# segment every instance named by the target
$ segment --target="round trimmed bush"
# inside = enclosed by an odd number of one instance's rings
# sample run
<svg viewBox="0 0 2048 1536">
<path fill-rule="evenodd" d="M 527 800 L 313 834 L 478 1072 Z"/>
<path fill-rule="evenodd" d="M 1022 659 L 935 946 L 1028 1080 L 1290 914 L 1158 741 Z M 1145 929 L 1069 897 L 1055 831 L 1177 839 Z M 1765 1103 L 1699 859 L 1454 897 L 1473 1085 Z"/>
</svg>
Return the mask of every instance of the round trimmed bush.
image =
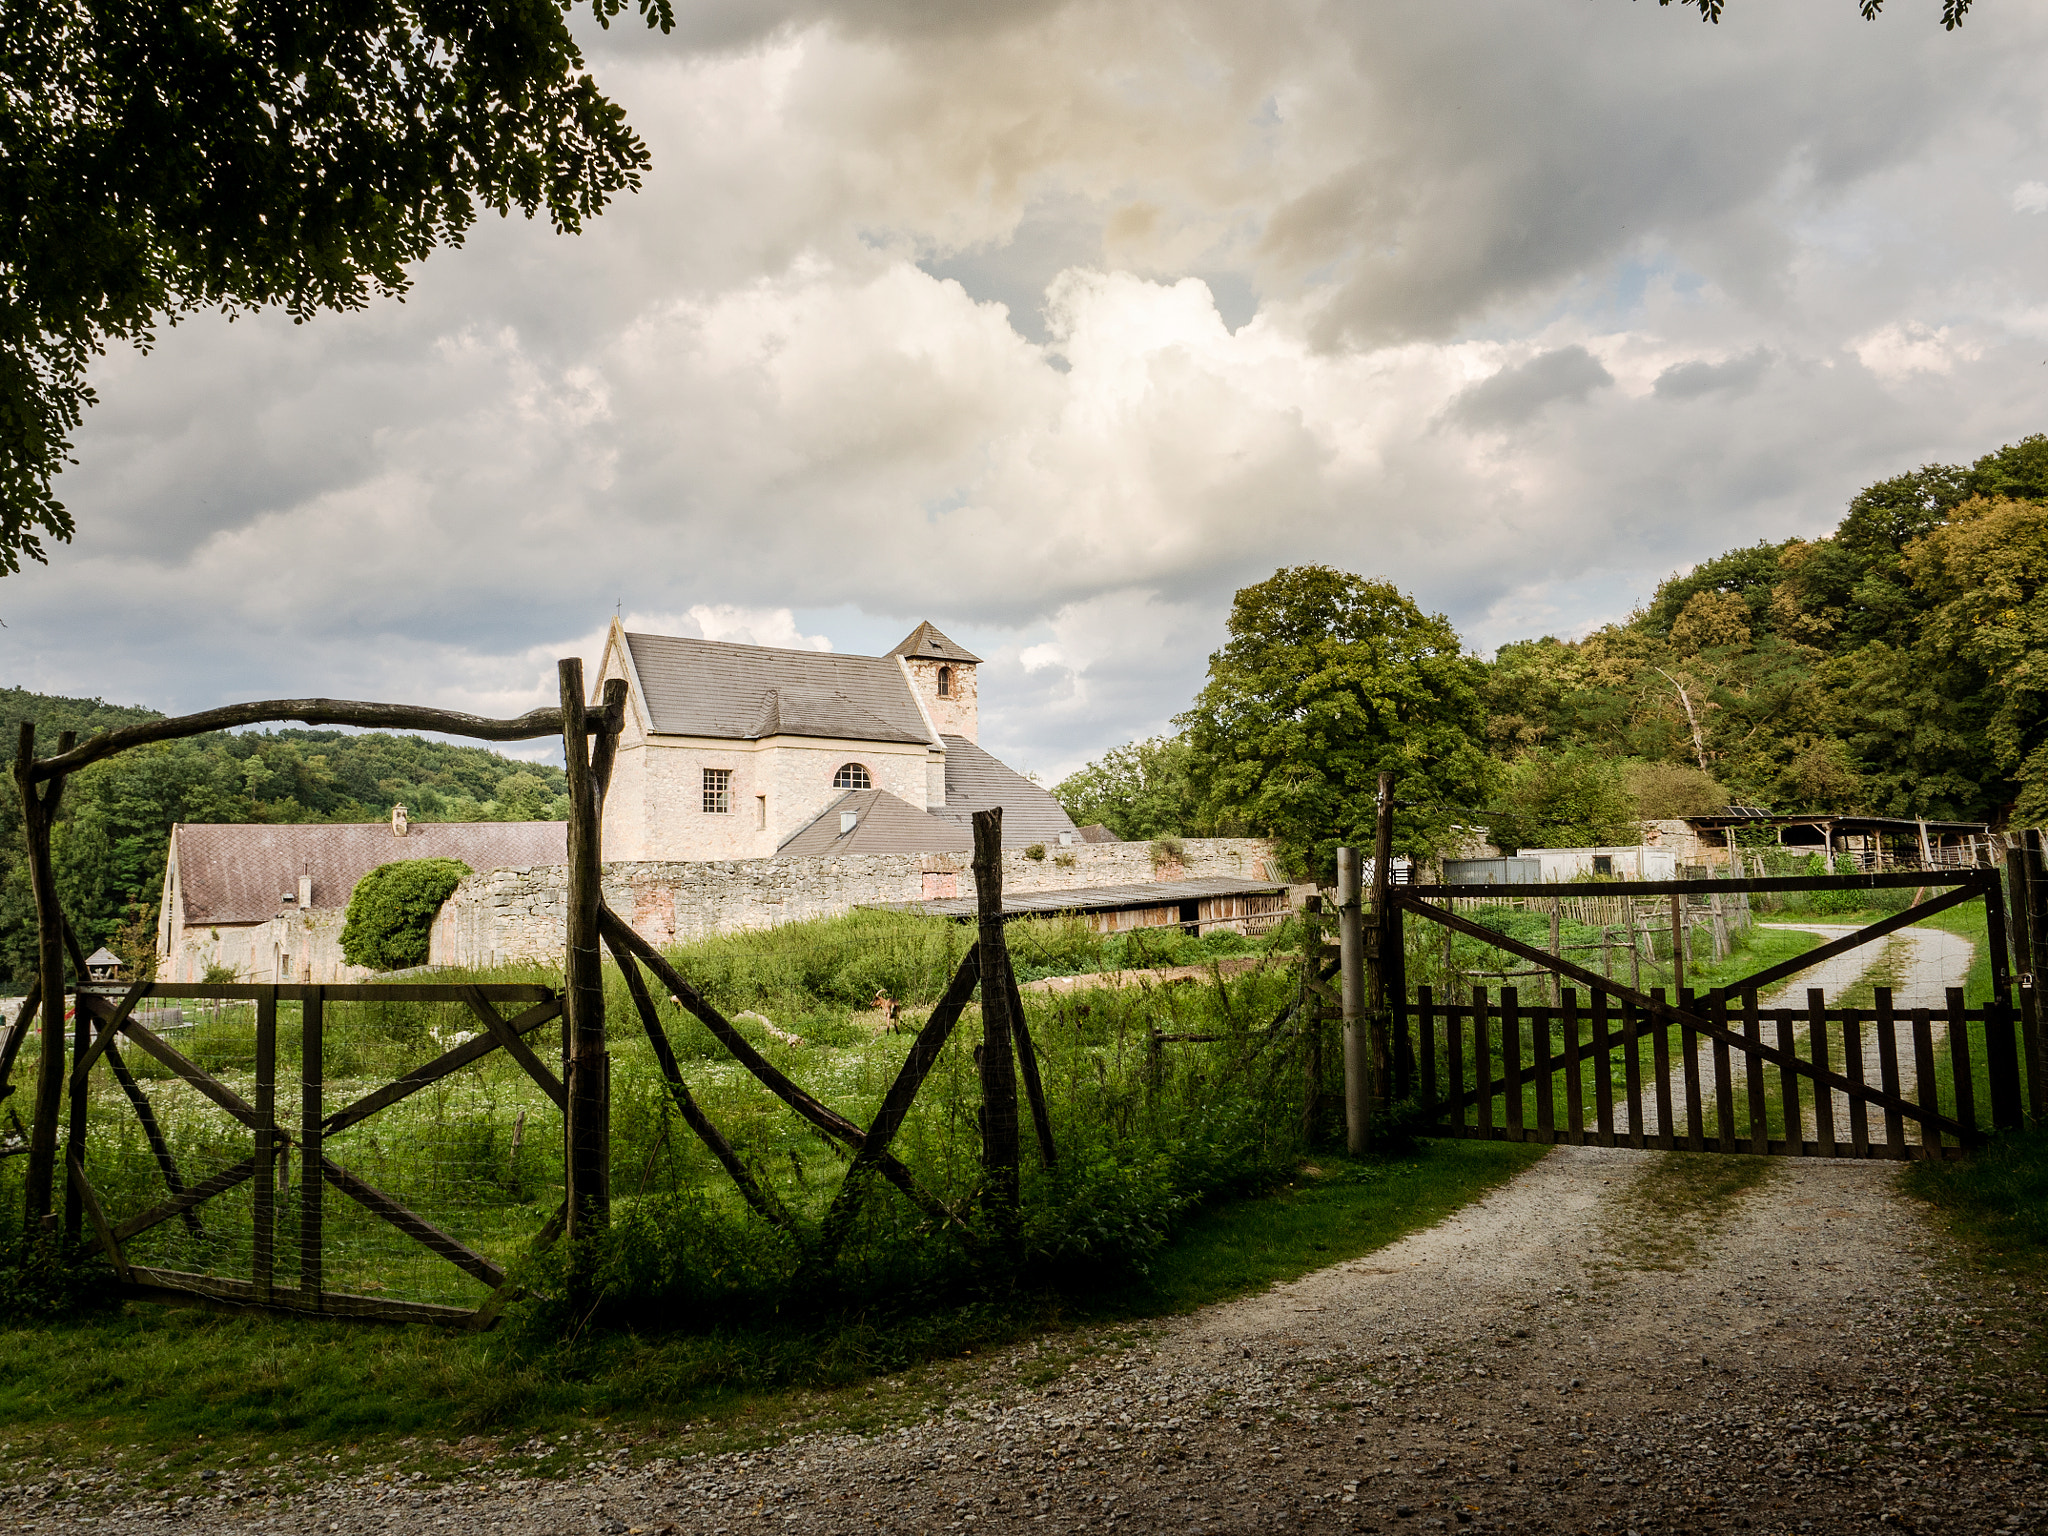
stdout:
<svg viewBox="0 0 2048 1536">
<path fill-rule="evenodd" d="M 386 972 L 424 964 L 428 957 L 431 926 L 442 904 L 471 869 L 459 860 L 430 858 L 395 862 L 377 867 L 362 877 L 352 894 L 339 944 L 348 963 Z"/>
</svg>

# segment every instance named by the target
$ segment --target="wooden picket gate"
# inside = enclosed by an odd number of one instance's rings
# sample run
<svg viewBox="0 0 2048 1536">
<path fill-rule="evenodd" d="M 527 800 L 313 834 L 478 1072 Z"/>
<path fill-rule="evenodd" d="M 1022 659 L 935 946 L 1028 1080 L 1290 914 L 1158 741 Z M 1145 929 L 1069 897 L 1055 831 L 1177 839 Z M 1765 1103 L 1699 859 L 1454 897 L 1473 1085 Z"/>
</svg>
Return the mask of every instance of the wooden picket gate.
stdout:
<svg viewBox="0 0 2048 1536">
<path fill-rule="evenodd" d="M 1391 886 L 1384 895 L 1373 949 L 1392 1037 L 1380 1053 L 1391 1098 L 1417 1100 L 1428 1135 L 1783 1155 L 1904 1158 L 1954 1156 L 1986 1139 L 1986 1129 L 2016 1128 L 2048 1111 L 2048 1075 L 2030 986 L 2014 1007 L 2000 872 L 1982 870 L 1777 879 L 1602 883 L 1602 895 L 1658 897 L 1939 886 L 1946 892 L 1720 990 L 1637 990 L 1461 916 L 1453 906 L 1560 894 L 1557 886 Z M 1974 1009 L 1951 987 L 1941 1008 L 1895 1009 L 1889 989 L 1876 989 L 1871 1008 L 1842 1008 L 1810 988 L 1801 1007 L 1760 1007 L 1759 997 L 1800 972 L 1947 909 L 1977 900 L 1985 903 L 1993 998 Z M 1402 928 L 1410 916 L 1481 941 L 1557 978 L 1557 1002 L 1525 1003 L 1514 986 L 1450 997 L 1404 984 Z"/>
</svg>

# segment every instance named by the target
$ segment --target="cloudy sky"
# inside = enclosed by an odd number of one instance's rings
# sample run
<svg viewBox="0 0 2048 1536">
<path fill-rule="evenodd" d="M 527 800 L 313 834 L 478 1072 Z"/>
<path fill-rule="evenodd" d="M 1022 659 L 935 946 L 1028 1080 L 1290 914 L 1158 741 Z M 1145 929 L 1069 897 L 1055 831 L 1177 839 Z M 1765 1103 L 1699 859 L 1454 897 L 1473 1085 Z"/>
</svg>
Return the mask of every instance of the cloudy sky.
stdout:
<svg viewBox="0 0 2048 1536">
<path fill-rule="evenodd" d="M 1724 23 L 1632 1 L 988 0 L 680 0 L 676 35 L 584 27 L 592 64 L 654 153 L 646 186 L 576 238 L 497 220 L 423 266 L 408 301 L 298 327 L 279 317 L 180 326 L 150 356 L 110 355 L 64 494 L 80 536 L 0 589 L 2 682 L 181 711 L 249 697 L 322 693 L 514 712 L 546 699 L 557 655 L 589 656 L 614 611 L 651 630 L 874 653 L 927 617 L 983 655 L 984 742 L 1050 780 L 1113 744 L 1160 730 L 1198 685 L 1235 587 L 1309 560 L 1388 577 L 1455 621 L 1474 649 L 1622 617 L 1668 572 L 1737 544 L 1826 531 L 1859 486 L 1930 460 L 1965 460 L 2048 423 L 2048 6 L 1987 3 L 1947 35 L 1934 0 L 1896 0 L 1871 24 L 1850 0 L 1731 0 Z"/>
</svg>

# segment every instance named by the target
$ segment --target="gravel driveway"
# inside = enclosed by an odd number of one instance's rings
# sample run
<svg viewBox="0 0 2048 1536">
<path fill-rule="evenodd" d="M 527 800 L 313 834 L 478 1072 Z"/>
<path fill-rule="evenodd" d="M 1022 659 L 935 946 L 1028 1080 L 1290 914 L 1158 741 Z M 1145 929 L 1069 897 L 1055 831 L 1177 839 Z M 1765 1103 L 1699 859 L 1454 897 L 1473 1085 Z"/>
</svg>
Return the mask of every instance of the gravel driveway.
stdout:
<svg viewBox="0 0 2048 1536">
<path fill-rule="evenodd" d="M 522 1446 L 486 1446 L 465 1478 L 432 1486 L 394 1468 L 284 1499 L 233 1473 L 147 1505 L 75 1502 L 56 1484 L 0 1490 L 0 1520 L 19 1530 L 480 1533 L 1053 1531 L 1249 1531 L 1814 1532 L 2048 1532 L 2033 1434 L 2042 1421 L 1997 1410 L 1968 1364 L 2006 1351 L 1999 1391 L 2047 1404 L 2039 1377 L 2022 1378 L 2008 1347 L 2020 1315 L 2040 1302 L 1960 1278 L 1944 1245 L 1883 1165 L 1778 1159 L 1756 1186 L 1737 1190 L 1754 1163 L 1562 1146 L 1518 1179 L 1433 1229 L 1269 1292 L 1152 1326 L 1132 1345 L 1067 1366 L 1071 1337 L 1008 1350 L 927 1419 L 873 1438 L 810 1434 L 755 1453 L 651 1461 L 590 1435 L 585 1475 L 565 1482 L 521 1477 Z"/>
</svg>

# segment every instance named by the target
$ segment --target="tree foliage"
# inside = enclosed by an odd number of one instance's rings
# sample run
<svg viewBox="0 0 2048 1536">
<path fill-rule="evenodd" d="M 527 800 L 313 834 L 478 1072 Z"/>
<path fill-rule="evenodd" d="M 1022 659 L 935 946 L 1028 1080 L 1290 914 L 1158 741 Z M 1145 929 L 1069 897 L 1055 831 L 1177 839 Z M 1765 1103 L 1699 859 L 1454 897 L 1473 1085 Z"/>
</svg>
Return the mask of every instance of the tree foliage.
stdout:
<svg viewBox="0 0 2048 1536">
<path fill-rule="evenodd" d="M 359 822 L 383 819 L 398 802 L 421 821 L 564 820 L 567 814 L 566 780 L 561 768 L 514 761 L 488 749 L 429 741 L 419 736 L 296 729 L 218 734 L 134 748 L 68 777 L 53 837 L 53 860 L 61 898 L 86 950 L 108 943 L 125 955 L 153 937 L 170 829 L 179 822 Z M 31 970 L 35 931 L 15 784 L 0 775 L 0 979 L 23 982 Z M 84 734 L 159 717 L 156 711 L 8 690 L 0 694 L 8 720 L 33 720 L 44 752 L 64 728 Z"/>
<path fill-rule="evenodd" d="M 408 267 L 442 244 L 459 244 L 481 209 L 547 216 L 558 230 L 571 232 L 638 181 L 649 155 L 616 106 L 596 89 L 556 0 L 361 0 L 327 6 L 251 0 L 54 0 L 10 7 L 0 41 L 0 359 L 0 573 L 45 557 L 42 536 L 68 541 L 73 520 L 52 491 L 84 409 L 94 400 L 85 369 L 111 339 L 149 345 L 157 326 L 203 308 L 242 313 L 281 304 L 299 321 L 405 291 Z M 638 0 L 649 25 L 672 27 L 671 0 Z M 592 0 L 599 22 L 609 23 L 622 0 Z"/>
<path fill-rule="evenodd" d="M 392 862 L 365 873 L 352 893 L 339 943 L 344 957 L 350 964 L 387 972 L 427 962 L 432 924 L 444 902 L 471 869 L 459 860 L 431 858 Z"/>
<path fill-rule="evenodd" d="M 1122 841 L 1142 841 L 1164 836 L 1197 835 L 1214 831 L 1203 811 L 1199 788 L 1194 777 L 1191 745 L 1182 736 L 1154 738 L 1117 747 L 1054 786 L 1052 793 L 1078 825 L 1103 824 Z"/>
<path fill-rule="evenodd" d="M 1253 832 L 1271 836 L 1298 866 L 1328 871 L 1340 844 L 1370 846 L 1378 775 L 1389 768 L 1401 776 L 1399 829 L 1404 848 L 1434 848 L 1449 838 L 1451 825 L 1470 818 L 1459 808 L 1480 803 L 1494 773 L 1483 749 L 1482 664 L 1466 653 L 1447 618 L 1424 613 L 1391 584 L 1312 564 L 1288 569 L 1236 593 L 1227 627 L 1230 640 L 1210 658 L 1208 680 L 1189 711 L 1179 717 L 1204 812 L 1211 819 L 1231 818 Z"/>
<path fill-rule="evenodd" d="M 1494 798 L 1495 808 L 1488 818 L 1492 841 L 1508 854 L 1527 848 L 1603 847 L 1636 842 L 1641 834 L 1634 799 L 1625 784 L 1621 765 L 1585 748 L 1537 749 L 1527 752 L 1509 766 Z"/>
</svg>

